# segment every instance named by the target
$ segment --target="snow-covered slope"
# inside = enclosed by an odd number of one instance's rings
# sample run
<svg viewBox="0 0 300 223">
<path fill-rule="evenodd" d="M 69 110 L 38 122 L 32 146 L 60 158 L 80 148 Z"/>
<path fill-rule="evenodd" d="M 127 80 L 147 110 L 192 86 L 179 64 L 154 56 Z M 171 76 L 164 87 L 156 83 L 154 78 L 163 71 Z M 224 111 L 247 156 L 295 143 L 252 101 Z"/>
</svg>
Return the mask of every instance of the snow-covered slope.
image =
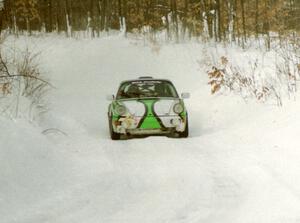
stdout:
<svg viewBox="0 0 300 223">
<path fill-rule="evenodd" d="M 40 61 L 49 78 L 57 89 L 51 91 L 48 96 L 50 110 L 39 122 L 39 127 L 20 120 L 14 122 L 2 119 L 0 123 L 0 223 L 38 223 L 42 222 L 61 223 L 135 222 L 156 223 L 164 222 L 187 223 L 206 222 L 251 223 L 298 222 L 300 218 L 300 142 L 297 138 L 300 127 L 300 121 L 297 117 L 300 111 L 300 105 L 296 102 L 289 102 L 282 108 L 245 102 L 234 96 L 229 97 L 211 96 L 206 73 L 207 50 L 200 43 L 172 44 L 153 49 L 142 42 L 117 36 L 112 36 L 94 40 L 75 40 L 55 38 L 45 38 L 19 39 L 14 43 L 19 46 L 28 46 L 33 50 L 42 52 Z M 114 93 L 121 80 L 135 78 L 142 75 L 149 75 L 171 79 L 180 91 L 190 91 L 193 97 L 186 102 L 189 110 L 191 138 L 185 139 L 172 139 L 164 137 L 153 137 L 114 142 L 109 139 L 106 114 L 108 102 L 104 100 L 106 94 Z"/>
</svg>

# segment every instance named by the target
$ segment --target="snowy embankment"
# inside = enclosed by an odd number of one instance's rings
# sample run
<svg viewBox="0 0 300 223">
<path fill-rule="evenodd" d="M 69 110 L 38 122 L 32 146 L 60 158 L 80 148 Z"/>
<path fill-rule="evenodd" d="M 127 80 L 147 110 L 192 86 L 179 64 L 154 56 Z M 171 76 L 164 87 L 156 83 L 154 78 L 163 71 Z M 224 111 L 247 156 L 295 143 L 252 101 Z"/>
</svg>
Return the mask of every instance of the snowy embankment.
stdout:
<svg viewBox="0 0 300 223">
<path fill-rule="evenodd" d="M 44 222 L 54 223 L 143 222 L 147 223 L 172 222 L 188 223 L 205 222 L 251 223 L 298 222 L 300 218 L 300 142 L 297 138 L 300 124 L 299 114 L 300 106 L 298 102 L 287 101 L 283 108 L 251 102 L 247 104 L 238 97 L 210 96 L 205 63 L 208 59 L 210 50 L 198 43 L 167 45 L 154 49 L 138 41 L 117 36 L 93 40 L 69 40 L 56 38 L 17 40 L 15 45 L 26 46 L 37 51 L 42 51 L 40 61 L 49 78 L 57 88 L 47 95 L 50 111 L 39 120 L 39 127 L 20 120 L 12 121 L 1 118 L 0 153 L 0 210 L 1 222 L 7 223 Z M 106 94 L 114 93 L 121 80 L 135 78 L 142 75 L 149 75 L 171 79 L 180 91 L 190 91 L 193 97 L 186 102 L 189 110 L 191 138 L 185 139 L 172 139 L 164 137 L 153 137 L 114 142 L 110 140 L 108 134 L 106 113 L 108 102 L 104 99 Z"/>
</svg>

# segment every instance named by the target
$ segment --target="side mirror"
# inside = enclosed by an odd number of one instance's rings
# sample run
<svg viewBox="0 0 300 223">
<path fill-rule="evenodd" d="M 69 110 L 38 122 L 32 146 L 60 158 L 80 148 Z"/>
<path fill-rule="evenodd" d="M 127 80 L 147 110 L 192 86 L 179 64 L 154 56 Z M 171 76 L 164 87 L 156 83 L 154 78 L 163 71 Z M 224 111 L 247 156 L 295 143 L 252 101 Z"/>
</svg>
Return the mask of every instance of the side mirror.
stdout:
<svg viewBox="0 0 300 223">
<path fill-rule="evenodd" d="M 115 98 L 115 96 L 113 95 L 107 95 L 106 98 L 108 101 L 113 101 Z"/>
<path fill-rule="evenodd" d="M 182 93 L 181 96 L 182 99 L 186 99 L 190 98 L 190 93 L 184 92 L 186 93 Z"/>
</svg>

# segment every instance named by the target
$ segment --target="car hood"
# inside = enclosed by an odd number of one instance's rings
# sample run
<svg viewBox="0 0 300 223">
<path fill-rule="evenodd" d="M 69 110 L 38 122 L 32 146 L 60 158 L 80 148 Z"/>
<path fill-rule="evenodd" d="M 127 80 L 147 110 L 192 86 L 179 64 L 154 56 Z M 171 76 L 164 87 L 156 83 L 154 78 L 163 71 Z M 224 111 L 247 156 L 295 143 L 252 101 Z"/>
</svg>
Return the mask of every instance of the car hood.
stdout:
<svg viewBox="0 0 300 223">
<path fill-rule="evenodd" d="M 149 116 L 169 116 L 178 115 L 173 111 L 173 107 L 175 104 L 180 102 L 180 98 L 152 98 L 150 99 L 137 99 L 123 100 L 119 100 L 119 103 L 124 105 L 127 109 L 128 111 L 128 115 L 136 116 L 137 117 L 141 117 L 146 115 Z"/>
</svg>

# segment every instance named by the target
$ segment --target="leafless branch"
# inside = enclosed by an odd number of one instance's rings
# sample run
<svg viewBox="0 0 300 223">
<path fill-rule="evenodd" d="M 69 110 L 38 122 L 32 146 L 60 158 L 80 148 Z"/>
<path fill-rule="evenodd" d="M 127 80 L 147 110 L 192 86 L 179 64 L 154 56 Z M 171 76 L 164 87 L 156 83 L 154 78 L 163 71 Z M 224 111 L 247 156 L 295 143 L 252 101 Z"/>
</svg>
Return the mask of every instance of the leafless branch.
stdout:
<svg viewBox="0 0 300 223">
<path fill-rule="evenodd" d="M 46 81 L 42 79 L 35 76 L 29 75 L 22 75 L 18 74 L 20 75 L 12 75 L 8 76 L 4 75 L 5 76 L 0 76 L 0 79 L 5 78 L 9 78 L 20 77 L 34 79 L 44 83 L 53 88 L 55 88 L 53 85 Z"/>
</svg>

